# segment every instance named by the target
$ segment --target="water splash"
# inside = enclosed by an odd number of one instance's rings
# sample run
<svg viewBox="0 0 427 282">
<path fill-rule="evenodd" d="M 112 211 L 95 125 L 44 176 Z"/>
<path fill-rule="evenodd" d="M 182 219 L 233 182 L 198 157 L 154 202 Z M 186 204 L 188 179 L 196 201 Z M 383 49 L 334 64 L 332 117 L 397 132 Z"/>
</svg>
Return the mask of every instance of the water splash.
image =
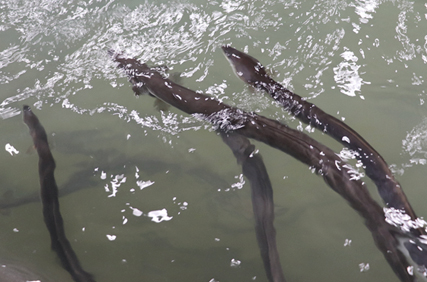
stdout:
<svg viewBox="0 0 427 282">
<path fill-rule="evenodd" d="M 394 226 L 399 227 L 402 231 L 406 232 L 410 232 L 411 229 L 423 228 L 427 228 L 427 223 L 424 219 L 420 218 L 418 218 L 415 220 L 411 220 L 410 216 L 405 213 L 404 211 L 395 209 L 393 208 L 383 208 L 386 222 Z"/>
<path fill-rule="evenodd" d="M 359 93 L 361 92 L 361 86 L 365 84 L 370 84 L 370 82 L 365 81 L 361 78 L 359 74 L 359 70 L 361 66 L 357 64 L 358 59 L 353 52 L 345 48 L 345 51 L 340 55 L 344 60 L 338 64 L 338 66 L 334 67 L 333 70 L 335 74 L 334 78 L 338 86 L 343 94 L 353 97 L 356 96 L 356 92 Z"/>
<path fill-rule="evenodd" d="M 173 218 L 172 216 L 168 216 L 167 210 L 165 209 L 161 209 L 163 210 L 156 210 L 148 212 L 147 216 L 152 218 L 152 221 L 159 223 L 163 221 L 169 221 Z"/>
<path fill-rule="evenodd" d="M 222 130 L 226 132 L 239 129 L 245 126 L 246 121 L 247 123 L 248 114 L 245 114 L 242 110 L 235 108 L 226 108 L 207 116 L 203 114 L 193 114 L 193 116 L 197 118 L 202 120 L 206 120 L 213 124 L 214 130 Z"/>
<path fill-rule="evenodd" d="M 355 8 L 355 13 L 359 15 L 360 16 L 359 21 L 364 24 L 368 23 L 369 19 L 372 19 L 373 17 L 372 13 L 375 13 L 381 1 L 377 0 L 357 0 L 349 5 Z"/>
</svg>

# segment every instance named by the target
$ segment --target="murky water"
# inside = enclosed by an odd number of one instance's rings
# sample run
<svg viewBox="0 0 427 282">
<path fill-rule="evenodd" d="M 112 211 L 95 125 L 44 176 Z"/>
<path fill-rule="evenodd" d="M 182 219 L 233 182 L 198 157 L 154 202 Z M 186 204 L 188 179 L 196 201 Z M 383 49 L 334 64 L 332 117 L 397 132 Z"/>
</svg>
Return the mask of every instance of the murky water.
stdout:
<svg viewBox="0 0 427 282">
<path fill-rule="evenodd" d="M 72 193 L 60 199 L 67 235 L 85 269 L 95 275 L 97 281 L 267 281 L 255 237 L 250 190 L 233 155 L 209 125 L 172 108 L 162 112 L 155 109 L 152 96 L 135 97 L 124 74 L 118 70 L 107 54 L 108 49 L 119 50 L 153 65 L 167 65 L 172 73 L 180 73 L 182 85 L 209 94 L 229 104 L 279 120 L 300 129 L 339 152 L 342 147 L 328 137 L 294 120 L 264 93 L 251 90 L 236 77 L 219 47 L 225 43 L 249 53 L 270 69 L 275 79 L 329 113 L 344 120 L 375 147 L 391 166 L 418 215 L 427 216 L 427 196 L 425 166 L 427 159 L 427 132 L 425 80 L 427 57 L 427 6 L 421 1 L 197 1 L 62 1 L 22 1 L 8 0 L 0 2 L 0 144 L 0 194 L 16 199 L 39 190 L 36 154 L 26 150 L 33 144 L 22 119 L 22 105 L 29 104 L 46 129 L 57 165 L 55 177 L 60 187 L 71 187 Z M 276 214 L 277 241 L 284 274 L 288 281 L 398 281 L 383 256 L 374 245 L 371 235 L 356 212 L 305 166 L 292 158 L 264 144 L 253 142 L 264 159 L 273 185 Z M 42 218 L 41 204 L 37 201 L 7 210 L 0 218 L 0 258 L 38 267 L 38 271 L 61 281 L 72 281 L 50 249 L 50 239 Z M 379 200 L 375 186 L 366 178 L 372 196 Z"/>
</svg>

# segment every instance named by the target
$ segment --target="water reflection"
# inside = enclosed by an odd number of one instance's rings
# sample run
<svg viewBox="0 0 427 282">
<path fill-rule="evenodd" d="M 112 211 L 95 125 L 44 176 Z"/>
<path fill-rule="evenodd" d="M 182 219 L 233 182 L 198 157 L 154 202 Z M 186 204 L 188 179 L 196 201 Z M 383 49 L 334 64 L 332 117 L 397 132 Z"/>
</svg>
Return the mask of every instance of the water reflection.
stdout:
<svg viewBox="0 0 427 282">
<path fill-rule="evenodd" d="M 9 19 L 3 30 L 16 29 L 20 35 L 20 40 L 2 52 L 2 66 L 22 64 L 24 69 L 34 69 L 38 74 L 34 85 L 20 86 L 17 90 L 19 94 L 11 97 L 1 103 L 3 107 L 32 97 L 43 98 L 53 104 L 60 103 L 69 108 L 76 107 L 75 112 L 85 113 L 85 109 L 69 101 L 68 97 L 92 88 L 98 79 L 108 79 L 112 86 L 116 88 L 116 75 L 111 68 L 105 68 L 105 49 L 110 48 L 125 50 L 132 56 L 136 56 L 161 64 L 166 63 L 171 67 L 177 64 L 202 60 L 198 65 L 187 64 L 187 69 L 183 71 L 183 76 L 191 76 L 202 82 L 208 74 L 213 61 L 202 55 L 215 50 L 218 43 L 223 42 L 231 30 L 240 30 L 242 37 L 248 28 L 257 30 L 277 27 L 277 14 L 270 20 L 264 16 L 273 10 L 264 2 L 208 3 L 215 10 L 211 13 L 191 3 L 157 4 L 146 2 L 132 9 L 126 6 L 117 4 L 112 1 L 82 2 L 74 3 L 39 1 L 31 5 L 24 5 L 18 1 L 4 2 L 3 17 Z M 17 80 L 22 73 L 18 75 L 4 76 L 0 82 L 4 83 Z M 56 70 L 46 73 L 47 68 Z M 245 10 L 250 16 L 242 14 Z M 203 45 L 208 38 L 207 47 Z M 62 90 L 55 93 L 54 89 Z"/>
<path fill-rule="evenodd" d="M 15 82 L 25 76 L 26 81 L 34 81 L 35 73 L 39 73 L 35 84 L 18 86 L 19 95 L 15 95 L 2 103 L 3 107 L 35 96 L 39 98 L 59 97 L 59 99 L 47 99 L 52 103 L 61 103 L 68 97 L 93 87 L 97 79 L 107 79 L 116 88 L 116 74 L 109 68 L 105 68 L 105 49 L 112 48 L 126 50 L 132 56 L 139 56 L 142 60 L 168 64 L 172 67 L 178 64 L 184 64 L 183 76 L 192 76 L 198 81 L 204 81 L 214 61 L 203 55 L 210 53 L 227 40 L 230 32 L 238 30 L 239 36 L 250 36 L 250 31 L 267 30 L 275 31 L 283 25 L 279 14 L 273 13 L 275 4 L 267 2 L 211 2 L 207 3 L 213 12 L 190 3 L 158 4 L 146 2 L 136 7 L 130 7 L 109 1 L 66 3 L 62 1 L 37 1 L 29 6 L 17 1 L 8 1 L 3 4 L 1 15 L 5 20 L 1 31 L 16 31 L 19 37 L 1 52 L 1 67 L 13 67 L 15 71 L 2 73 L 1 83 Z M 320 26 L 340 22 L 357 25 L 357 33 L 372 20 L 381 2 L 387 5 L 387 1 L 357 1 L 350 4 L 329 1 L 325 3 L 314 3 L 306 14 L 299 12 L 301 5 L 297 3 L 280 3 L 284 9 L 289 9 L 291 18 L 295 18 L 301 25 L 291 24 L 290 27 L 296 32 L 298 47 L 294 48 L 293 42 L 285 38 L 284 42 L 276 42 L 268 51 L 271 56 L 277 59 L 276 67 L 284 66 L 288 69 L 285 73 L 286 77 L 281 82 L 290 87 L 289 78 L 306 68 L 303 61 L 309 61 L 317 74 L 310 77 L 305 85 L 314 97 L 325 91 L 321 84 L 323 73 L 329 69 L 333 56 L 351 51 L 355 57 L 356 50 L 352 48 L 347 51 L 338 50 L 345 35 L 344 28 L 336 29 L 322 38 L 312 32 Z M 402 10 L 396 28 L 397 40 L 401 42 L 404 50 L 397 52 L 398 58 L 406 61 L 414 59 L 417 52 L 424 57 L 425 49 L 421 44 L 410 43 L 410 38 L 406 35 L 408 17 L 414 17 L 418 22 L 420 16 L 409 2 L 402 1 L 399 6 Z M 362 79 L 357 74 L 361 64 L 355 64 L 354 60 L 346 60 L 334 66 L 338 86 L 343 88 L 343 93 L 353 95 L 360 90 Z M 283 51 L 288 48 L 294 49 L 304 57 L 284 58 Z M 352 7 L 358 19 L 344 18 L 344 12 Z M 256 38 L 252 45 L 268 44 L 271 40 L 262 41 Z M 51 88 L 61 89 L 56 95 Z M 375 38 L 377 48 L 382 42 Z M 360 49 L 363 55 L 370 50 Z M 185 64 L 198 60 L 197 64 Z M 16 71 L 18 65 L 21 70 Z"/>
<path fill-rule="evenodd" d="M 425 117 L 423 120 L 408 132 L 406 136 L 402 141 L 402 154 L 406 157 L 406 161 L 400 165 L 393 165 L 392 168 L 394 172 L 403 175 L 406 169 L 414 166 L 421 165 L 427 165 L 427 120 Z"/>
<path fill-rule="evenodd" d="M 402 142 L 403 148 L 406 153 L 408 153 L 411 158 L 411 162 L 419 163 L 422 164 L 426 164 L 427 152 L 427 119 L 425 118 L 421 123 L 416 126 L 408 133 L 406 137 Z"/>
<path fill-rule="evenodd" d="M 349 96 L 356 96 L 356 92 L 360 93 L 362 84 L 368 84 L 371 82 L 364 81 L 360 78 L 358 71 L 361 65 L 357 65 L 358 58 L 354 54 L 354 53 L 350 51 L 346 51 L 341 54 L 342 58 L 343 56 L 344 61 L 337 66 L 333 68 L 335 74 L 334 78 L 339 87 L 341 88 L 341 92 Z M 360 97 L 364 99 L 362 95 Z"/>
</svg>

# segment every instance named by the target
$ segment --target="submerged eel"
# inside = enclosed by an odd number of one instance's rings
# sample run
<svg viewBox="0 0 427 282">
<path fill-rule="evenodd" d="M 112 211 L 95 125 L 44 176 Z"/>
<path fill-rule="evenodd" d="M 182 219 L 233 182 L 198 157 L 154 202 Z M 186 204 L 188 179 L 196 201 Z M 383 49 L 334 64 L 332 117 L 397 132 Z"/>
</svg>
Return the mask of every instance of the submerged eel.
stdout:
<svg viewBox="0 0 427 282">
<path fill-rule="evenodd" d="M 191 90 L 162 77 L 159 73 L 151 69 L 146 65 L 133 58 L 127 58 L 111 51 L 110 55 L 118 63 L 118 67 L 123 69 L 132 83 L 134 92 L 138 94 L 137 88 L 142 87 L 158 98 L 187 113 L 202 117 L 216 125 L 219 129 L 240 134 L 246 137 L 252 138 L 280 150 L 313 168 L 335 192 L 348 201 L 349 205 L 365 219 L 365 224 L 371 232 L 376 245 L 382 253 L 395 273 L 401 281 L 408 282 L 416 281 L 416 277 L 406 271 L 411 265 L 400 249 L 398 237 L 405 238 L 409 236 L 397 228 L 387 223 L 382 208 L 370 195 L 364 182 L 354 178 L 351 172 L 352 168 L 338 157 L 331 149 L 318 142 L 302 132 L 290 128 L 274 120 L 252 113 L 248 113 L 222 103 L 214 98 Z M 427 257 L 427 252 L 411 253 L 417 247 L 409 251 L 412 258 L 416 256 Z"/>
<path fill-rule="evenodd" d="M 399 183 L 394 177 L 387 164 L 378 152 L 361 136 L 346 124 L 334 117 L 326 113 L 315 105 L 306 101 L 298 95 L 290 91 L 269 76 L 260 62 L 247 54 L 237 50 L 229 46 L 222 47 L 226 57 L 230 63 L 238 77 L 248 84 L 256 88 L 261 89 L 266 91 L 288 111 L 303 122 L 321 130 L 357 153 L 356 156 L 364 165 L 367 176 L 371 178 L 376 185 L 380 195 L 387 206 L 405 211 L 414 221 L 417 217 Z M 426 234 L 423 230 L 414 228 L 413 232 L 415 235 Z"/>
<path fill-rule="evenodd" d="M 276 231 L 273 224 L 274 218 L 274 210 L 273 191 L 270 179 L 262 158 L 260 154 L 255 153 L 255 146 L 251 144 L 247 138 L 239 134 L 233 133 L 227 133 L 220 131 L 223 142 L 227 144 L 232 151 L 237 161 L 242 167 L 242 171 L 245 177 L 249 180 L 251 188 L 253 213 L 255 218 L 255 227 L 256 235 L 267 278 L 272 282 L 285 282 L 283 271 L 281 267 L 279 253 L 277 249 L 276 238 Z"/>
<path fill-rule="evenodd" d="M 37 117 L 32 111 L 29 106 L 24 105 L 23 110 L 24 122 L 29 128 L 33 142 L 39 156 L 39 173 L 43 211 L 44 220 L 51 237 L 51 247 L 57 254 L 63 266 L 71 275 L 76 282 L 94 282 L 92 275 L 83 270 L 75 253 L 66 237 L 64 227 L 63 220 L 60 212 L 58 196 L 58 188 L 54 176 L 54 172 L 56 165 L 48 144 L 47 136 L 45 130 L 39 121 Z"/>
</svg>

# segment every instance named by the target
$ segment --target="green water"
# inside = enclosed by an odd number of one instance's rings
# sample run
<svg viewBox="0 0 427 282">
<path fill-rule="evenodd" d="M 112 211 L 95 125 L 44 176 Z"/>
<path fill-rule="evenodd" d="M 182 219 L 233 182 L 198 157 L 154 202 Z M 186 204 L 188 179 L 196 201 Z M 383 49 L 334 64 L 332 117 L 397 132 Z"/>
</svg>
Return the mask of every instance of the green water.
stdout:
<svg viewBox="0 0 427 282">
<path fill-rule="evenodd" d="M 253 55 L 270 70 L 275 79 L 329 113 L 342 119 L 373 145 L 391 166 L 419 217 L 427 216 L 427 196 L 425 166 L 427 155 L 427 133 L 425 78 L 427 55 L 427 6 L 421 1 L 171 1 L 39 1 L 0 0 L 0 148 L 0 194 L 12 191 L 15 199 L 38 190 L 37 154 L 26 151 L 32 142 L 22 118 L 21 108 L 25 104 L 30 105 L 46 129 L 57 165 L 55 176 L 60 188 L 73 180 L 79 190 L 60 199 L 67 234 L 84 268 L 100 281 L 267 281 L 255 237 L 249 185 L 247 180 L 242 189 L 230 188 L 240 181 L 241 169 L 229 149 L 208 125 L 172 108 L 167 112 L 159 112 L 153 107 L 154 99 L 148 96 L 135 97 L 125 76 L 115 66 L 107 55 L 109 49 L 119 50 L 154 65 L 168 65 L 172 72 L 180 72 L 185 87 L 207 93 L 229 104 L 273 118 L 299 128 L 338 152 L 342 149 L 340 145 L 317 131 L 310 133 L 263 93 L 252 91 L 234 75 L 220 48 L 225 43 Z M 283 153 L 254 141 L 264 159 L 273 185 L 276 214 L 277 243 L 286 281 L 399 281 L 375 245 L 371 235 L 356 212 L 305 166 Z M 50 240 L 42 218 L 41 204 L 36 202 L 11 209 L 9 215 L 0 216 L 0 257 L 38 266 L 39 272 L 54 276 L 57 281 L 72 281 L 50 249 Z M 168 213 L 162 222 L 154 222 L 148 212 L 164 210 Z M 374 185 L 365 179 L 374 198 L 380 201 Z M 369 265 L 369 270 L 359 271 L 361 263 Z M 231 266 L 232 259 L 241 261 L 239 266 Z M 8 144 L 20 152 L 14 154 Z M 347 239 L 351 240 L 350 246 L 344 246 Z"/>
</svg>

